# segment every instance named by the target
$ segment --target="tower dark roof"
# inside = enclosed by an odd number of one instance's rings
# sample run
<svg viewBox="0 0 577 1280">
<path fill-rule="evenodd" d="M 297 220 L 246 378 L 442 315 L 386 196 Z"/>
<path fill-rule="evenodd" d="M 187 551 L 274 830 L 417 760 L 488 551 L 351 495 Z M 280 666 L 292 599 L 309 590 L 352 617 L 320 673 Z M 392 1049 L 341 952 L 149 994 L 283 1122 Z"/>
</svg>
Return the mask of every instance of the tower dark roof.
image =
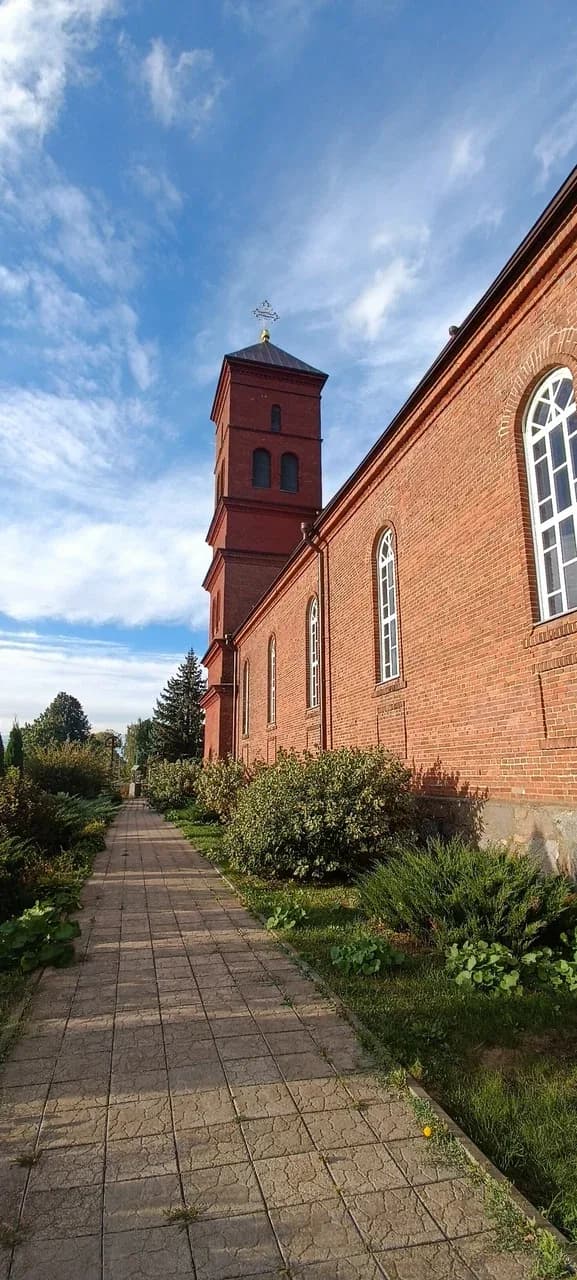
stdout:
<svg viewBox="0 0 577 1280">
<path fill-rule="evenodd" d="M 226 355 L 224 359 L 253 362 L 270 366 L 292 370 L 315 375 L 326 379 L 328 375 L 279 348 L 267 340 L 262 340 L 248 347 Z"/>
</svg>

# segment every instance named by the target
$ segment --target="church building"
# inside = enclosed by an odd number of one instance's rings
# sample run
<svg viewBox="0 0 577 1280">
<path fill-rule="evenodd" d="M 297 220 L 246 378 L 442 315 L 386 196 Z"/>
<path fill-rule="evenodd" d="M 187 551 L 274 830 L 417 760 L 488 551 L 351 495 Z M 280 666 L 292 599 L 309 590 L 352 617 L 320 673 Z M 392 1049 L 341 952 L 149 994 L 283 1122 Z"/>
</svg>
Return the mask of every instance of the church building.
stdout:
<svg viewBox="0 0 577 1280">
<path fill-rule="evenodd" d="M 204 584 L 210 595 L 210 629 L 207 668 L 205 755 L 273 762 L 280 748 L 300 751 L 379 743 L 409 763 L 445 820 L 480 821 L 484 838 L 512 840 L 533 848 L 546 865 L 577 869 L 577 230 L 577 173 L 576 168 L 463 324 L 458 327 L 411 395 L 337 494 L 322 507 L 321 394 L 328 375 L 274 345 L 265 329 L 260 342 L 224 357 L 211 415 L 216 428 L 215 509 L 207 538 L 214 555 Z"/>
</svg>

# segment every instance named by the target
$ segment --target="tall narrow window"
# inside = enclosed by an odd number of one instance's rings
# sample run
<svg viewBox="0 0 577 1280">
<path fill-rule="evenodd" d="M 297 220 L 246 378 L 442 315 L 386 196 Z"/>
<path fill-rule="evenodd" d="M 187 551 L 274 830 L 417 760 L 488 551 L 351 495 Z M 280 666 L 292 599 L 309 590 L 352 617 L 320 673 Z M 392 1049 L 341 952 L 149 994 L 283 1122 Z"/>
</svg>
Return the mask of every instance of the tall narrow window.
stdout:
<svg viewBox="0 0 577 1280">
<path fill-rule="evenodd" d="M 529 405 L 525 425 L 525 445 L 541 616 L 544 620 L 577 608 L 577 414 L 572 374 L 568 368 L 560 368 L 548 375 L 538 387 Z"/>
<path fill-rule="evenodd" d="M 273 404 L 271 407 L 271 430 L 274 432 L 280 432 L 281 430 L 282 422 L 281 407 L 277 404 Z"/>
<path fill-rule="evenodd" d="M 267 718 L 269 726 L 276 724 L 276 639 L 273 634 L 269 640 L 268 651 L 267 696 Z"/>
<path fill-rule="evenodd" d="M 250 727 L 250 670 L 249 661 L 245 660 L 243 667 L 242 678 L 242 731 L 244 736 L 248 736 Z"/>
<path fill-rule="evenodd" d="M 299 464 L 297 456 L 292 453 L 283 453 L 281 460 L 281 489 L 290 492 L 298 492 L 299 486 Z"/>
<path fill-rule="evenodd" d="M 394 543 L 392 530 L 388 529 L 382 535 L 378 543 L 376 557 L 379 635 L 379 678 L 382 683 L 399 675 L 397 614 Z"/>
<path fill-rule="evenodd" d="M 309 708 L 315 708 L 319 706 L 319 687 L 320 663 L 319 640 L 319 611 L 318 598 L 314 595 L 309 604 L 307 614 L 307 704 Z"/>
<path fill-rule="evenodd" d="M 270 487 L 271 481 L 271 457 L 268 450 L 259 448 L 253 451 L 252 468 L 252 486 L 266 488 Z"/>
</svg>

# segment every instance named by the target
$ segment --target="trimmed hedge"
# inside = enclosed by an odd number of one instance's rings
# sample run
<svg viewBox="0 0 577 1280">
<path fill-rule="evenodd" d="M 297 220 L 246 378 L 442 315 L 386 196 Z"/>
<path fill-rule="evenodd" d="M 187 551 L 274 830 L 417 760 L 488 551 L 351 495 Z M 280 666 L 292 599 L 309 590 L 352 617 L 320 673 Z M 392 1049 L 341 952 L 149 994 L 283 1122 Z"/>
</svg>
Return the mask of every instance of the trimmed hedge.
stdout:
<svg viewBox="0 0 577 1280">
<path fill-rule="evenodd" d="M 353 875 L 374 860 L 387 838 L 406 832 L 412 827 L 416 805 L 410 788 L 411 772 L 397 758 L 379 748 L 367 750 L 344 748 L 312 755 L 280 754 L 275 765 L 258 770 L 249 785 L 239 791 L 235 814 L 225 836 L 225 850 L 234 866 L 243 871 L 266 877 L 291 877 L 301 880 Z"/>
<path fill-rule="evenodd" d="M 109 787 L 108 761 L 91 744 L 71 742 L 30 749 L 26 754 L 26 775 L 43 790 L 54 794 L 63 792 L 73 795 L 88 798 L 95 798 Z"/>
</svg>

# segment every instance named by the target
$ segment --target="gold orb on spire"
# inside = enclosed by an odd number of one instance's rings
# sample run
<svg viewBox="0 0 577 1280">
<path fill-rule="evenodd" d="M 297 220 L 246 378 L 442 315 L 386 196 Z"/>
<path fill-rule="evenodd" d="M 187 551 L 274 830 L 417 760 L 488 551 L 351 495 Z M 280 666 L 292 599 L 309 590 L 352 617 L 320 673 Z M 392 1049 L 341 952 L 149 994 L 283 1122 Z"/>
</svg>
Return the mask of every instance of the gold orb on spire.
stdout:
<svg viewBox="0 0 577 1280">
<path fill-rule="evenodd" d="M 260 342 L 268 342 L 270 339 L 270 332 L 267 328 L 263 328 L 260 337 Z"/>
</svg>

